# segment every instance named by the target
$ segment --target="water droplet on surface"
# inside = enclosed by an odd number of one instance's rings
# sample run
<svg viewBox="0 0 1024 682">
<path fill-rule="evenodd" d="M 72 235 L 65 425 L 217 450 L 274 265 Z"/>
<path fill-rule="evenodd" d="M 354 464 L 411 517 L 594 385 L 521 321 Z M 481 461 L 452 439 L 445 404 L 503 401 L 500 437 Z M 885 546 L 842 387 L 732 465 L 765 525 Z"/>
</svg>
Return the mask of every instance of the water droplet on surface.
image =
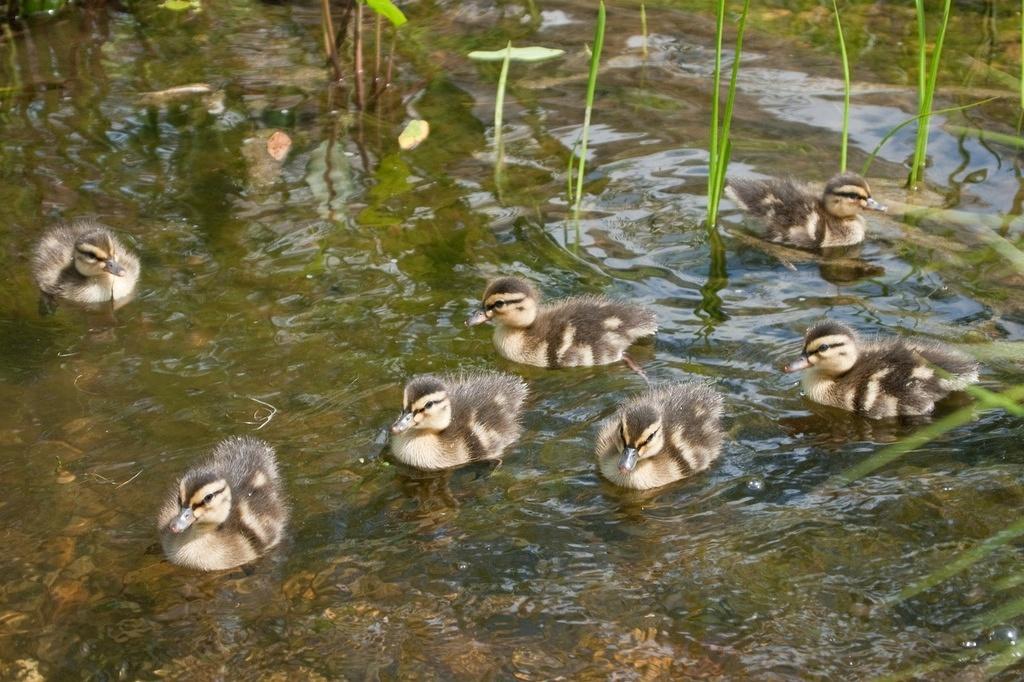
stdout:
<svg viewBox="0 0 1024 682">
<path fill-rule="evenodd" d="M 961 642 L 960 647 L 968 649 L 973 649 L 978 647 L 978 642 L 975 640 L 968 640 Z"/>
<path fill-rule="evenodd" d="M 764 490 L 765 485 L 763 480 L 759 478 L 754 478 L 747 481 L 746 486 L 749 491 L 754 492 L 760 492 Z"/>
<path fill-rule="evenodd" d="M 1018 640 L 1018 631 L 1012 626 L 1007 625 L 1005 626 L 1000 626 L 992 630 L 990 637 L 990 641 L 999 641 L 1004 642 L 1011 646 L 1016 644 Z"/>
</svg>

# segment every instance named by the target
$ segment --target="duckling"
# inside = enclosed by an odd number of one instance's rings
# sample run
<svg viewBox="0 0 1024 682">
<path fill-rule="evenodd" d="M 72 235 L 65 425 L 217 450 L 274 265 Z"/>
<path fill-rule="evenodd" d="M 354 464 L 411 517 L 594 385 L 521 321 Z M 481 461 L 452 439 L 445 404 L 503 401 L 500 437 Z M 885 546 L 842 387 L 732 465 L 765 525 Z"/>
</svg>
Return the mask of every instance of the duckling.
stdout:
<svg viewBox="0 0 1024 682">
<path fill-rule="evenodd" d="M 549 368 L 601 365 L 623 360 L 632 368 L 643 374 L 624 352 L 637 339 L 656 334 L 657 322 L 653 312 L 641 306 L 594 296 L 573 297 L 542 306 L 538 292 L 528 281 L 513 277 L 503 277 L 490 282 L 483 295 L 482 308 L 467 319 L 466 325 L 473 326 L 489 321 L 495 322 L 494 342 L 500 355 L 515 362 Z"/>
<path fill-rule="evenodd" d="M 802 381 L 804 392 L 813 401 L 851 411 L 875 419 L 890 417 L 927 415 L 933 411 L 935 402 L 978 381 L 979 366 L 974 360 L 937 342 L 893 338 L 862 342 L 849 326 L 826 319 L 810 327 L 806 333 L 801 358 L 783 368 L 786 373 L 807 369 Z"/>
<path fill-rule="evenodd" d="M 138 258 L 122 244 L 108 227 L 92 220 L 80 220 L 56 226 L 45 233 L 36 247 L 32 262 L 32 272 L 43 297 L 41 306 L 51 310 L 57 298 L 84 305 L 113 302 L 116 307 L 130 300 L 141 272 Z"/>
<path fill-rule="evenodd" d="M 864 240 L 866 225 L 860 213 L 863 208 L 885 212 L 885 207 L 872 198 L 870 187 L 864 178 L 851 172 L 835 176 L 828 181 L 821 196 L 817 197 L 789 179 L 771 180 L 730 179 L 724 193 L 742 209 L 765 219 L 768 223 L 766 237 L 770 241 L 787 244 L 807 249 L 855 245 Z"/>
<path fill-rule="evenodd" d="M 264 441 L 249 437 L 234 437 L 220 442 L 207 460 L 189 469 L 181 478 L 158 515 L 158 529 L 165 554 L 170 561 L 197 570 L 223 570 L 251 562 L 280 542 L 289 517 L 273 448 Z"/>
<path fill-rule="evenodd" d="M 427 470 L 447 469 L 482 460 L 499 460 L 507 447 L 517 440 L 521 432 L 520 415 L 529 391 L 526 383 L 518 377 L 501 373 L 482 373 L 458 375 L 424 375 L 413 378 L 404 388 L 402 413 L 391 427 L 391 450 L 396 460 L 411 467 Z"/>
<path fill-rule="evenodd" d="M 722 397 L 706 385 L 695 383 L 682 383 L 651 389 L 624 402 L 616 413 L 602 424 L 597 441 L 596 453 L 601 474 L 612 483 L 623 487 L 644 490 L 663 486 L 705 469 L 718 457 L 722 441 L 721 421 Z"/>
</svg>

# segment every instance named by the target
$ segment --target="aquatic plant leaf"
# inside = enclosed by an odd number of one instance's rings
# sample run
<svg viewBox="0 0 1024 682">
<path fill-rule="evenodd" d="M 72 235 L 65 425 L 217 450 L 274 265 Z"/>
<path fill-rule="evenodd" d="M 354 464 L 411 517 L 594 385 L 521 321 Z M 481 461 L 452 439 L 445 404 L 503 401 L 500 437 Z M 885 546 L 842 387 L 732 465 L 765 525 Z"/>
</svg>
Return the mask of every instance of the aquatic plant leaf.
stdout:
<svg viewBox="0 0 1024 682">
<path fill-rule="evenodd" d="M 412 150 L 428 137 L 430 128 L 427 121 L 419 119 L 414 119 L 408 123 L 400 134 L 398 138 L 399 145 L 402 150 Z"/>
<path fill-rule="evenodd" d="M 389 0 L 366 0 L 366 3 L 373 11 L 389 20 L 394 26 L 398 27 L 408 22 L 407 19 L 402 11 Z"/>
<path fill-rule="evenodd" d="M 503 61 L 507 54 L 510 61 L 527 62 L 540 62 L 566 54 L 564 50 L 537 46 L 528 47 L 508 47 L 500 50 L 488 51 L 474 51 L 469 53 L 468 57 L 476 61 Z"/>
<path fill-rule="evenodd" d="M 158 6 L 174 11 L 183 11 L 192 7 L 192 3 L 187 0 L 167 0 Z"/>
</svg>

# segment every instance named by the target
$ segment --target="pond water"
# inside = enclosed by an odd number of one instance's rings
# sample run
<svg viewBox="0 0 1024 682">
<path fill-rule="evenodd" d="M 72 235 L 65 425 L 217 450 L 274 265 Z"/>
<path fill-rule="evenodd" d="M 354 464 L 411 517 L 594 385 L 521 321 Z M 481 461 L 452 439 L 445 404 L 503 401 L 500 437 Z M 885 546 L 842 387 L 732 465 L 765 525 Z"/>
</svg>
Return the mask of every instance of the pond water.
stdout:
<svg viewBox="0 0 1024 682">
<path fill-rule="evenodd" d="M 728 233 L 716 253 L 703 226 L 713 28 L 710 2 L 648 8 L 648 56 L 644 58 L 637 5 L 611 5 L 581 221 L 570 221 L 565 196 L 566 155 L 579 134 L 594 7 L 575 0 L 531 3 L 447 2 L 410 5 L 394 63 L 394 86 L 361 115 L 348 105 L 351 83 L 329 89 L 319 43 L 319 4 L 212 0 L 198 13 L 174 13 L 151 4 L 76 8 L 28 23 L 0 45 L 2 89 L 0 348 L 0 503 L 1 553 L 0 678 L 51 679 L 444 679 L 865 678 L 938 661 L 931 678 L 985 673 L 975 656 L 1004 646 L 1019 616 L 972 629 L 972 618 L 1020 598 L 1020 549 L 1011 544 L 914 598 L 893 605 L 891 597 L 1014 521 L 1024 500 L 1024 422 L 992 411 L 848 486 L 825 482 L 918 426 L 869 421 L 810 405 L 779 367 L 797 353 L 806 324 L 828 314 L 868 332 L 901 333 L 963 344 L 984 361 L 983 385 L 995 391 L 1020 382 L 1024 278 L 976 231 L 945 221 L 871 215 L 870 239 L 850 268 L 807 260 L 786 268 L 776 255 Z M 654 382 L 707 378 L 725 395 L 727 442 L 711 472 L 649 495 L 622 494 L 598 478 L 592 453 L 596 424 L 644 382 L 623 366 L 555 371 L 516 367 L 497 358 L 487 330 L 462 326 L 490 276 L 527 275 L 551 297 L 598 292 L 650 304 L 663 326 L 655 343 L 634 353 Z M 940 107 L 997 97 L 996 101 L 935 122 L 925 190 L 903 190 L 914 133 L 910 125 L 885 146 L 868 173 L 878 198 L 996 216 L 1010 241 L 1021 244 L 1021 156 L 1015 148 L 954 130 L 951 123 L 1014 134 L 1019 110 L 1015 93 L 991 71 L 1017 69 L 1020 19 L 996 2 L 957 3 L 946 50 Z M 837 168 L 842 89 L 829 14 L 812 3 L 777 2 L 756 9 L 746 41 L 734 133 L 732 173 L 822 181 Z M 156 546 L 155 513 L 177 476 L 221 438 L 254 433 L 276 445 L 294 512 L 288 542 L 249 569 L 201 575 L 166 564 Z M 533 386 L 524 438 L 497 471 L 466 469 L 440 480 L 409 477 L 383 458 L 383 429 L 399 411 L 403 382 L 412 374 L 463 368 L 516 370 Z M 93 215 L 128 236 L 144 261 L 140 295 L 111 321 L 68 309 L 40 318 L 27 260 L 40 231 L 57 219 Z M 850 167 L 858 168 L 885 133 L 915 113 L 914 24 L 910 8 L 859 2 L 846 13 L 854 75 Z M 507 40 L 565 48 L 558 62 L 512 66 L 505 114 L 508 161 L 500 187 L 493 175 L 492 122 L 497 66 L 468 62 L 468 50 L 500 48 Z M 411 116 L 431 122 L 430 138 L 411 153 L 399 151 L 395 137 Z M 286 130 L 295 143 L 277 166 L 259 154 L 270 129 Z M 143 93 L 207 82 L 220 94 L 154 101 Z M 726 202 L 722 224 L 732 233 L 749 223 Z"/>
</svg>

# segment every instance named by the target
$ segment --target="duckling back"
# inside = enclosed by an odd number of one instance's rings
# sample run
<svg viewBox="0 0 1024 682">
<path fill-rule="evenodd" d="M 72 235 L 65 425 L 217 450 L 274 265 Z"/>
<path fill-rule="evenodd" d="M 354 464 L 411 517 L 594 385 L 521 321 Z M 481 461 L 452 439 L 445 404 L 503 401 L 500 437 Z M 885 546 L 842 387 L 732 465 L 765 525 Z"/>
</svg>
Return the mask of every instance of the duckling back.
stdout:
<svg viewBox="0 0 1024 682">
<path fill-rule="evenodd" d="M 421 377 L 413 381 L 430 380 L 437 383 L 437 394 L 446 394 L 446 399 L 450 404 L 450 422 L 441 430 L 409 428 L 391 437 L 391 450 L 396 460 L 406 465 L 425 470 L 434 470 L 458 467 L 474 461 L 500 459 L 507 448 L 519 438 L 522 430 L 520 421 L 523 405 L 528 395 L 528 387 L 520 377 L 502 373 L 483 373 Z"/>
<path fill-rule="evenodd" d="M 934 409 L 935 403 L 977 381 L 979 368 L 974 360 L 950 348 L 934 342 L 893 338 L 863 344 L 856 364 L 842 376 L 831 378 L 820 376 L 811 371 L 805 374 L 803 383 L 806 392 L 812 400 L 855 412 L 874 419 L 902 416 L 918 416 L 930 414 Z"/>
<path fill-rule="evenodd" d="M 249 437 L 233 437 L 218 444 L 209 458 L 188 470 L 168 497 L 158 516 L 158 527 L 165 554 L 171 562 L 199 570 L 221 570 L 251 562 L 280 542 L 289 518 L 289 510 L 285 501 L 275 453 L 272 447 L 264 441 Z M 224 483 L 230 498 L 230 510 L 223 521 L 207 523 L 200 517 L 183 531 L 175 532 L 173 525 L 186 509 L 199 510 Z"/>
<path fill-rule="evenodd" d="M 559 301 L 541 307 L 533 324 L 527 329 L 507 329 L 499 326 L 495 331 L 495 343 L 502 355 L 514 361 L 550 368 L 602 365 L 620 361 L 627 348 L 639 339 L 656 333 L 658 326 L 655 314 L 646 308 L 597 296 L 584 296 Z"/>
<path fill-rule="evenodd" d="M 615 414 L 602 424 L 597 440 L 596 453 L 600 472 L 606 479 L 619 486 L 634 489 L 649 489 L 663 486 L 707 469 L 719 455 L 723 437 L 720 422 L 723 405 L 721 396 L 707 385 L 691 382 L 653 388 L 624 402 Z M 624 464 L 625 449 L 630 449 L 634 457 L 630 464 Z"/>
</svg>

